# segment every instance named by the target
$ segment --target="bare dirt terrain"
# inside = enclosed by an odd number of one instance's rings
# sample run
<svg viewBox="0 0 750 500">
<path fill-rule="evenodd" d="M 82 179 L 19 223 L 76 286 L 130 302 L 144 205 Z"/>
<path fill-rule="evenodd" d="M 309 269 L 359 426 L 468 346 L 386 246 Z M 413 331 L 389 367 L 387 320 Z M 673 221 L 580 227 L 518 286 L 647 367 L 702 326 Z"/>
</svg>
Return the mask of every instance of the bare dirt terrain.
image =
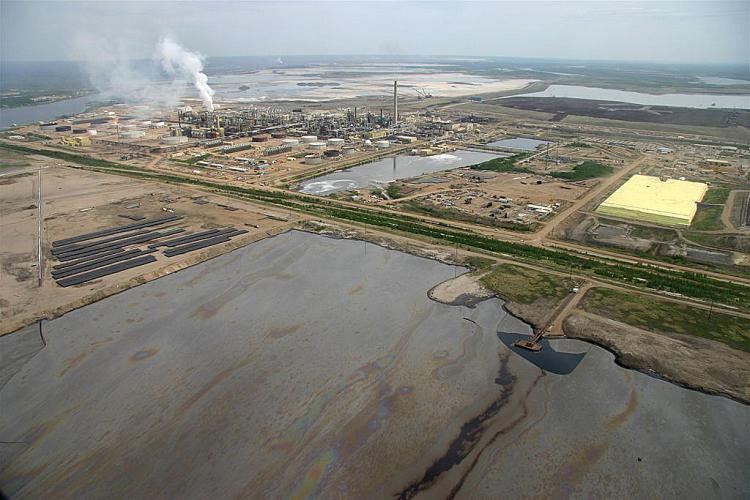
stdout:
<svg viewBox="0 0 750 500">
<path fill-rule="evenodd" d="M 40 163 L 42 174 L 42 281 L 37 280 L 38 188 L 38 168 L 29 168 L 27 172 L 17 176 L 2 177 L 0 184 L 0 230 L 3 236 L 0 242 L 2 294 L 1 310 L 2 326 L 0 333 L 8 333 L 36 319 L 49 318 L 140 283 L 191 265 L 228 250 L 285 230 L 291 225 L 283 221 L 288 215 L 244 202 L 214 196 L 186 187 L 130 179 L 123 177 Z M 154 217 L 170 214 L 165 208 L 185 217 L 171 225 L 189 232 L 223 226 L 233 226 L 250 231 L 226 244 L 169 258 L 156 252 L 156 262 L 110 275 L 85 284 L 64 288 L 55 283 L 50 274 L 52 259 L 50 247 L 52 241 L 104 228 L 124 225 L 134 222 L 120 215 L 136 215 Z M 194 204 L 196 197 L 208 200 L 206 204 Z M 276 213 L 281 217 L 274 219 L 264 214 Z M 239 210 L 229 210 L 219 205 L 232 206 Z"/>
<path fill-rule="evenodd" d="M 669 335 L 652 333 L 622 323 L 581 311 L 577 311 L 565 319 L 563 326 L 566 336 L 593 342 L 614 352 L 619 363 L 626 367 L 657 374 L 673 382 L 714 394 L 727 394 L 746 403 L 750 402 L 750 353 L 739 351 L 717 342 L 692 336 L 673 334 Z"/>
</svg>

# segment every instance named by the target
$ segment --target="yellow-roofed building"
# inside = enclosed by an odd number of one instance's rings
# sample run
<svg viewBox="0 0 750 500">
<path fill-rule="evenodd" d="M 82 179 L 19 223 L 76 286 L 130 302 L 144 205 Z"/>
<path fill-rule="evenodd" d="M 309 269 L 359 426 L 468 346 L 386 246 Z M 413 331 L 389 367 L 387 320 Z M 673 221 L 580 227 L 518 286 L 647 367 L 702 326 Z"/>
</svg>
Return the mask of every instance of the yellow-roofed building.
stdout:
<svg viewBox="0 0 750 500">
<path fill-rule="evenodd" d="M 702 200 L 708 188 L 706 184 L 698 182 L 684 181 L 673 179 L 662 180 L 657 177 L 641 175 L 634 175 L 624 184 L 595 209 L 599 214 L 671 226 L 690 226 L 697 209 L 697 203 Z"/>
</svg>

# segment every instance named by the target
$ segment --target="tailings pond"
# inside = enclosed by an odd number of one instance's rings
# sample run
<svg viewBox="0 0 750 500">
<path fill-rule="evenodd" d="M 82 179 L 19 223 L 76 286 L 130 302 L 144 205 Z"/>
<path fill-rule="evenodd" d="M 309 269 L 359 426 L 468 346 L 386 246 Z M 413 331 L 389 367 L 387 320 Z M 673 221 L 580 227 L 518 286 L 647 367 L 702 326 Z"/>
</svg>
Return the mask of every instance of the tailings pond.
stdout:
<svg viewBox="0 0 750 500">
<path fill-rule="evenodd" d="M 696 108 L 707 108 L 750 109 L 750 95 L 723 95 L 701 94 L 651 94 L 620 90 L 568 85 L 551 85 L 543 91 L 516 95 L 511 97 L 549 97 L 586 99 L 629 103 L 645 105 Z"/>
<path fill-rule="evenodd" d="M 487 144 L 487 146 L 492 147 L 504 148 L 525 151 L 536 151 L 538 147 L 542 145 L 551 144 L 550 140 L 548 141 L 530 138 L 509 138 L 505 139 L 497 140 Z"/>
<path fill-rule="evenodd" d="M 528 333 L 528 327 L 504 312 L 498 299 L 485 300 L 473 308 L 440 304 L 428 298 L 428 289 L 464 270 L 360 241 L 343 240 L 289 231 L 86 306 L 41 325 L 47 344 L 25 362 L 16 362 L 40 341 L 37 327 L 0 339 L 4 359 L 14 371 L 0 389 L 0 489 L 9 497 L 53 498 L 63 497 L 198 498 L 250 497 L 261 498 L 378 498 L 420 495 L 444 498 L 455 488 L 458 498 L 549 497 L 709 498 L 749 496 L 750 406 L 693 391 L 617 366 L 608 352 L 577 340 L 550 341 L 548 347 L 566 357 L 558 364 L 550 352 L 539 362 L 511 351 L 497 332 Z"/>
<path fill-rule="evenodd" d="M 311 179 L 302 183 L 300 191 L 307 194 L 326 195 L 336 192 L 386 184 L 395 180 L 416 177 L 424 174 L 455 169 L 480 163 L 504 155 L 463 150 L 423 157 L 419 156 L 399 155 L 359 165 L 354 167 Z"/>
</svg>

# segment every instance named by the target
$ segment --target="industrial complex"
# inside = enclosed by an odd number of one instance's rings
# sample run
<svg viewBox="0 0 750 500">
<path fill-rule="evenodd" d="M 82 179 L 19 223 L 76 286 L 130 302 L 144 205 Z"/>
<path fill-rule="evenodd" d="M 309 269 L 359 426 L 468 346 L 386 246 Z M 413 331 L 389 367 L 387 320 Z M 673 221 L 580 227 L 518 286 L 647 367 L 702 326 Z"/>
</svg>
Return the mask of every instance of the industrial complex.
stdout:
<svg viewBox="0 0 750 500">
<path fill-rule="evenodd" d="M 518 101 L 508 94 L 545 86 L 536 79 L 499 80 L 485 92 L 465 74 L 446 69 L 445 83 L 426 90 L 420 79 L 435 78 L 432 63 L 377 79 L 378 92 L 326 100 L 247 98 L 255 73 L 228 75 L 222 94 L 214 94 L 200 65 L 193 66 L 194 88 L 174 105 L 101 102 L 75 115 L 25 123 L 0 132 L 0 281 L 4 290 L 0 304 L 0 491 L 10 497 L 138 497 L 400 498 L 530 496 L 671 496 L 660 483 L 685 432 L 670 425 L 701 409 L 701 422 L 733 419 L 720 443 L 745 457 L 736 437 L 750 393 L 750 150 L 742 138 L 744 111 L 719 111 L 730 125 L 691 127 L 638 121 L 630 108 L 613 120 L 573 114 L 576 102 Z M 347 71 L 331 65 L 340 82 L 325 81 L 306 67 L 282 75 L 315 96 L 347 91 Z M 720 463 L 701 476 L 696 496 L 712 496 L 717 477 L 730 495 L 740 492 L 741 467 Z M 716 429 L 690 426 L 695 443 L 715 439 Z M 354 67 L 358 86 L 378 65 Z M 606 102 L 607 113 L 616 113 L 619 103 Z M 644 432 L 656 420 L 664 429 Z"/>
</svg>

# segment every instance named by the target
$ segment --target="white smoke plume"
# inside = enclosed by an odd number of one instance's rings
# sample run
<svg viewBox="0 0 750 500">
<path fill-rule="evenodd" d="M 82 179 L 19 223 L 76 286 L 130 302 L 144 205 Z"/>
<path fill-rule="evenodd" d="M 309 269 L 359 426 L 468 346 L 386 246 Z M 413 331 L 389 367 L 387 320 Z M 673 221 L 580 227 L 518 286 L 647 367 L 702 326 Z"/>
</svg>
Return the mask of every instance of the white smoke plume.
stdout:
<svg viewBox="0 0 750 500">
<path fill-rule="evenodd" d="M 196 87 L 207 110 L 214 110 L 213 99 L 214 91 L 208 86 L 208 78 L 203 72 L 202 56 L 185 50 L 170 38 L 163 38 L 156 44 L 151 60 L 137 59 L 143 48 L 137 47 L 127 39 L 115 39 L 87 34 L 79 34 L 72 40 L 71 57 L 80 61 L 93 87 L 99 91 L 103 99 L 117 99 L 133 104 L 146 105 L 152 107 L 173 107 L 178 104 L 181 98 L 189 94 L 189 86 Z"/>
<path fill-rule="evenodd" d="M 190 52 L 185 49 L 168 37 L 161 39 L 158 45 L 157 50 L 162 67 L 170 76 L 175 77 L 181 76 L 190 81 L 198 91 L 205 108 L 209 111 L 214 111 L 213 99 L 214 91 L 208 84 L 208 77 L 203 71 L 203 66 L 202 57 L 198 54 Z"/>
</svg>

